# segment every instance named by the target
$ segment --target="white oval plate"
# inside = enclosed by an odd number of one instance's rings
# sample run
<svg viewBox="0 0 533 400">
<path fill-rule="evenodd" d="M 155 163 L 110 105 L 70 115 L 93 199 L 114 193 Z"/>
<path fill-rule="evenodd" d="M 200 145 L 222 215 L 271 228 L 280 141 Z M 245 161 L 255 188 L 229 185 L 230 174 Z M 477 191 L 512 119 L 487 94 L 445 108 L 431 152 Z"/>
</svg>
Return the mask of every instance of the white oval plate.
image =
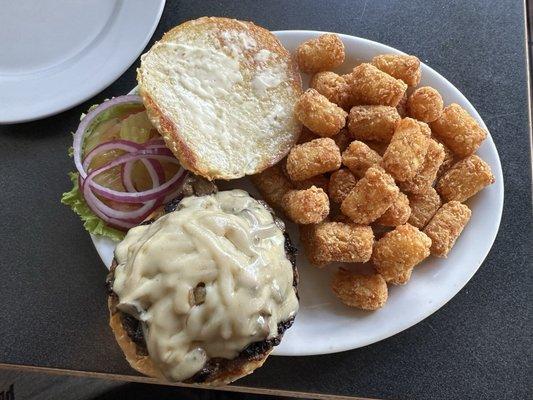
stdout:
<svg viewBox="0 0 533 400">
<path fill-rule="evenodd" d="M 415 268 L 410 281 L 405 286 L 390 286 L 389 299 L 383 308 L 373 313 L 352 309 L 341 304 L 334 296 L 329 286 L 331 275 L 336 268 L 332 265 L 322 270 L 310 265 L 301 253 L 298 257 L 298 267 L 300 275 L 299 291 L 301 300 L 299 312 L 292 328 L 288 330 L 282 342 L 275 350 L 274 354 L 290 356 L 325 354 L 353 349 L 374 343 L 407 329 L 430 315 L 450 300 L 471 278 L 486 257 L 496 237 L 502 213 L 504 191 L 502 172 L 499 157 L 493 141 L 489 134 L 477 153 L 491 166 L 496 182 L 471 199 L 468 204 L 472 211 L 472 217 L 446 260 L 431 257 Z M 370 59 L 378 54 L 402 52 L 385 45 L 357 37 L 340 35 L 345 45 L 347 58 L 343 72 L 349 71 L 355 63 Z M 434 87 L 442 94 L 445 104 L 456 102 L 467 110 L 486 129 L 482 119 L 467 99 L 453 85 L 427 65 L 422 65 L 422 84 Z M 299 43 L 323 33 L 312 31 L 282 31 L 274 33 L 288 50 L 294 51 Z M 106 266 L 110 265 L 113 255 L 114 243 L 109 240 L 93 236 L 93 242 Z M 246 177 L 237 181 L 224 182 L 219 185 L 221 189 L 242 188 L 259 197 L 261 197 Z M 289 224 L 288 229 L 292 239 L 299 248 L 298 231 L 294 225 Z"/>
<path fill-rule="evenodd" d="M 114 81 L 135 61 L 150 39 L 158 23 L 166 0 L 90 0 L 49 0 L 38 2 L 31 0 L 3 1 L 0 16 L 0 123 L 14 123 L 32 120 L 52 115 L 72 107 L 97 94 Z"/>
</svg>

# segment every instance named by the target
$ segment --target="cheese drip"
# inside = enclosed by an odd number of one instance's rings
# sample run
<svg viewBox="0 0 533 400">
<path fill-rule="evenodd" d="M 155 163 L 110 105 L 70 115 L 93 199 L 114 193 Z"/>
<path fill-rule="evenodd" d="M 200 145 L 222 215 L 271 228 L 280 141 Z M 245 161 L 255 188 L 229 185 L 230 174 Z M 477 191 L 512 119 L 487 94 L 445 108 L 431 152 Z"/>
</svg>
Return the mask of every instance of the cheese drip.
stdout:
<svg viewBox="0 0 533 400">
<path fill-rule="evenodd" d="M 142 320 L 148 352 L 154 363 L 167 378 L 179 381 L 191 377 L 202 368 L 209 359 L 217 357 L 234 359 L 248 344 L 277 336 L 277 324 L 296 315 L 298 302 L 293 285 L 293 269 L 285 253 L 283 232 L 274 222 L 272 215 L 265 207 L 242 190 L 232 190 L 201 197 L 189 197 L 182 200 L 176 211 L 166 214 L 151 224 L 132 228 L 115 250 L 116 268 L 113 289 L 119 298 L 118 309 Z"/>
</svg>

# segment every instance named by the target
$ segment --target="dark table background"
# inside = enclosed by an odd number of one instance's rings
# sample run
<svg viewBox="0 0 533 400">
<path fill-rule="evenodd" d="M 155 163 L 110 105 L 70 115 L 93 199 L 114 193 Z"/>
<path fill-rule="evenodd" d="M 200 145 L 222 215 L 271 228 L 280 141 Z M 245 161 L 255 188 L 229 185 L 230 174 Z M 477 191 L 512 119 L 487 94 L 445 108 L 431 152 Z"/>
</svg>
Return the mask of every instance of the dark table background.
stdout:
<svg viewBox="0 0 533 400">
<path fill-rule="evenodd" d="M 528 131 L 528 108 L 523 3 L 519 1 L 264 1 L 168 1 L 158 28 L 149 46 L 167 30 L 183 21 L 206 15 L 227 16 L 253 21 L 272 30 L 301 29 L 332 31 L 368 38 L 416 55 L 451 81 L 475 106 L 491 131 L 501 157 L 505 181 L 505 204 L 500 231 L 490 254 L 477 274 L 457 296 L 434 315 L 404 332 L 377 344 L 344 353 L 307 357 L 271 357 L 263 368 L 238 382 L 242 386 L 382 398 L 451 399 L 483 398 L 522 399 L 532 394 L 527 389 L 530 372 L 531 331 L 528 322 L 527 293 L 531 288 L 531 186 Z M 3 216 L 0 234 L 0 363 L 37 366 L 126 375 L 134 374 L 125 361 L 108 327 L 104 282 L 106 271 L 79 220 L 69 209 L 59 203 L 60 194 L 71 187 L 66 173 L 74 168 L 66 153 L 81 113 L 91 105 L 111 96 L 127 93 L 135 84 L 136 63 L 105 91 L 74 109 L 41 121 L 0 127 L 0 208 Z"/>
</svg>

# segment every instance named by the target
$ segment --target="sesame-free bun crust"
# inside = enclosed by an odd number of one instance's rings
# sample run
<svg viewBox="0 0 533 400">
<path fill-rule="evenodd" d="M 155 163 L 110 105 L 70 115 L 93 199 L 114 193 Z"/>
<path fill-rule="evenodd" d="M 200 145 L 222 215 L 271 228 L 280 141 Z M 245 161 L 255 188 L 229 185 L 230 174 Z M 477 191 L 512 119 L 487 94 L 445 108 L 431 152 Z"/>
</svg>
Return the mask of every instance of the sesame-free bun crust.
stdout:
<svg viewBox="0 0 533 400">
<path fill-rule="evenodd" d="M 141 65 L 137 72 L 139 91 L 150 119 L 164 138 L 166 143 L 185 168 L 208 179 L 232 179 L 261 172 L 284 157 L 297 140 L 302 127 L 294 114 L 294 104 L 302 92 L 301 79 L 296 65 L 288 52 L 271 32 L 252 23 L 217 17 L 204 17 L 196 20 L 186 22 L 172 29 L 141 58 Z"/>
</svg>

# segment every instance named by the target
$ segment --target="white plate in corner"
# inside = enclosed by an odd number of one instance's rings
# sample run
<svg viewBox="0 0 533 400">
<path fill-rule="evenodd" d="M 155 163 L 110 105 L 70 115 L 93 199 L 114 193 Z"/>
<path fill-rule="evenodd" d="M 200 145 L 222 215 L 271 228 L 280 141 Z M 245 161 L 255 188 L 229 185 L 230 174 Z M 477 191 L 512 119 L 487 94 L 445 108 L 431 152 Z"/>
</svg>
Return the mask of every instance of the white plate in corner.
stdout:
<svg viewBox="0 0 533 400">
<path fill-rule="evenodd" d="M 38 119 L 58 113 L 79 104 L 101 91 L 119 77 L 137 58 L 148 42 L 156 28 L 164 8 L 165 0 L 93 0 L 89 2 L 82 0 L 17 0 L 3 2 L 0 16 L 0 124 L 23 122 Z"/>
<path fill-rule="evenodd" d="M 288 356 L 312 355 L 332 353 L 358 348 L 383 340 L 410 327 L 421 321 L 443 306 L 461 290 L 476 272 L 489 252 L 497 234 L 502 213 L 504 193 L 502 170 L 497 150 L 490 134 L 477 152 L 490 166 L 497 181 L 468 201 L 473 216 L 446 260 L 431 257 L 415 268 L 410 281 L 405 286 L 390 286 L 388 303 L 379 311 L 369 312 L 355 310 L 342 305 L 334 296 L 329 287 L 330 276 L 335 269 L 334 264 L 321 270 L 308 264 L 303 254 L 298 255 L 300 306 L 300 310 L 292 328 L 287 331 L 282 341 L 272 354 Z M 421 85 L 433 86 L 442 94 L 445 104 L 458 103 L 463 107 L 486 129 L 485 124 L 475 109 L 459 90 L 434 70 L 423 64 Z M 347 35 L 340 35 L 346 47 L 346 60 L 342 72 L 348 72 L 355 63 L 370 59 L 378 54 L 402 52 L 379 43 Z M 275 33 L 288 50 L 294 51 L 298 44 L 322 33 L 313 31 L 283 31 Z M 104 263 L 109 267 L 113 256 L 115 242 L 93 236 L 93 242 Z M 247 190 L 252 194 L 260 197 L 247 178 L 220 184 L 221 189 L 240 188 Z M 299 249 L 297 229 L 292 224 L 288 224 L 288 232 Z"/>
</svg>

